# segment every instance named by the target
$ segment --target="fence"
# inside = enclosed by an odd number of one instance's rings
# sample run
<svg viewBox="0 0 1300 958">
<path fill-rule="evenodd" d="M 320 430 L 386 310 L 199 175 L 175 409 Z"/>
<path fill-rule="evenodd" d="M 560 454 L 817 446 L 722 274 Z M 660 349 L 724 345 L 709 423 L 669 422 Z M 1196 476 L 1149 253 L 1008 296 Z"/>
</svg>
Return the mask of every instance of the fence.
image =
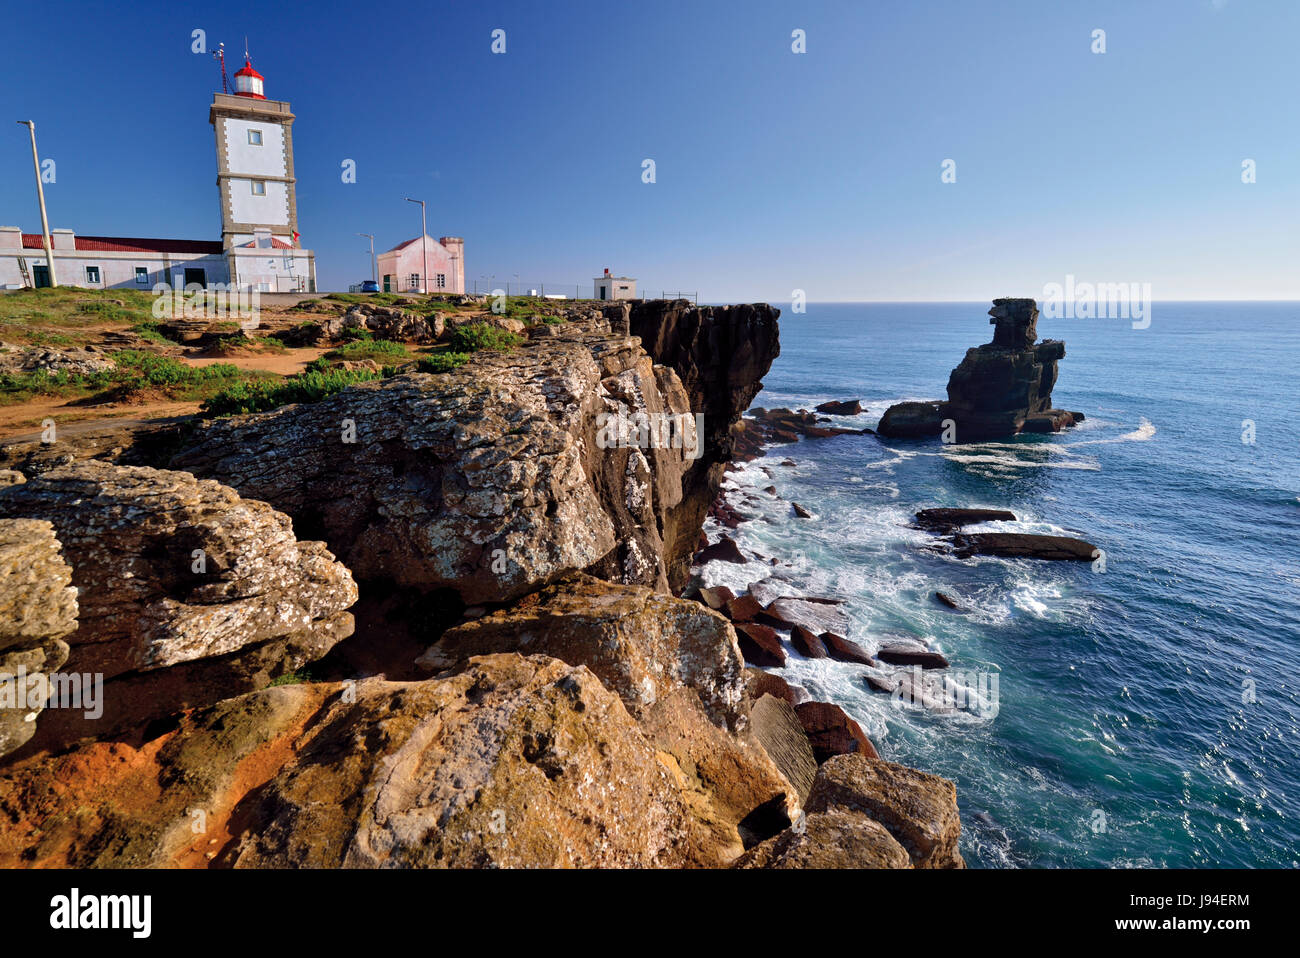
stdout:
<svg viewBox="0 0 1300 958">
<path fill-rule="evenodd" d="M 498 281 L 489 276 L 467 281 L 471 293 L 488 294 L 498 289 L 503 290 L 507 297 L 537 297 L 557 299 L 572 299 L 591 300 L 595 298 L 593 284 L 589 282 L 584 284 L 527 283 L 516 281 Z M 698 292 L 673 292 L 660 290 L 656 296 L 654 290 L 638 290 L 636 299 L 687 299 L 697 304 Z"/>
</svg>

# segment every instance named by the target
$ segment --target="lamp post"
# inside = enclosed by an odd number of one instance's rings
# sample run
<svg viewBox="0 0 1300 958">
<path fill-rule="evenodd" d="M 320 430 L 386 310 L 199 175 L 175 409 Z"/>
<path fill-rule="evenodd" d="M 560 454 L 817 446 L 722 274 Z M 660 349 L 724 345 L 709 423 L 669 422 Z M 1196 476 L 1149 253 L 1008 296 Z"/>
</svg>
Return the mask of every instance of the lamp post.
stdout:
<svg viewBox="0 0 1300 958">
<path fill-rule="evenodd" d="M 48 273 L 51 289 L 58 286 L 55 268 L 52 243 L 49 229 L 40 170 L 40 166 L 34 130 L 34 121 L 16 121 L 27 126 L 30 134 L 41 218 L 44 249 L 48 268 Z"/>
<path fill-rule="evenodd" d="M 358 236 L 368 237 L 370 242 L 370 257 L 372 261 L 372 281 L 377 282 L 377 262 L 375 258 L 374 247 L 374 238 L 373 234 L 361 233 L 359 231 Z"/>
<path fill-rule="evenodd" d="M 422 256 L 422 271 L 420 275 L 420 288 L 419 292 L 423 293 L 427 292 L 427 274 L 428 270 L 427 255 L 427 243 L 426 206 L 425 201 L 409 198 L 405 198 L 409 202 L 417 203 L 421 206 L 422 230 L 421 236 Z"/>
</svg>

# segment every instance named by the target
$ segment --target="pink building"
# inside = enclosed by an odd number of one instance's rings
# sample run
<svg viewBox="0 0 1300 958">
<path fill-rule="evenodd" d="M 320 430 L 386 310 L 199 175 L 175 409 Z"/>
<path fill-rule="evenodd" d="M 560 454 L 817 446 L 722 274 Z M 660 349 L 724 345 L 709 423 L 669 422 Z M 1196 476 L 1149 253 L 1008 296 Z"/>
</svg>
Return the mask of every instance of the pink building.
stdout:
<svg viewBox="0 0 1300 958">
<path fill-rule="evenodd" d="M 425 236 L 423 245 L 420 237 L 410 239 L 379 255 L 377 261 L 381 289 L 386 292 L 464 293 L 464 240 L 458 237 L 443 237 L 438 240 Z"/>
</svg>

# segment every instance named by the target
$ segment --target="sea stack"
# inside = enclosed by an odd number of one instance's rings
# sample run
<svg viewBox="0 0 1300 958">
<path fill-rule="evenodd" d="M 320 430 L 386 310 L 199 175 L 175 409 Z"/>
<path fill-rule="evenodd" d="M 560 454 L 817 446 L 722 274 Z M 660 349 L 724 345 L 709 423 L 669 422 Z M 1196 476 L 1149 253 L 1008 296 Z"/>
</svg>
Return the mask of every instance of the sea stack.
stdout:
<svg viewBox="0 0 1300 958">
<path fill-rule="evenodd" d="M 952 422 L 952 439 L 960 443 L 1007 437 L 1022 432 L 1054 432 L 1083 420 L 1083 414 L 1052 407 L 1051 392 L 1057 378 L 1057 362 L 1066 355 L 1063 341 L 1045 340 L 1035 345 L 1038 310 L 1033 298 L 1003 298 L 994 300 L 988 315 L 995 330 L 992 342 L 969 349 L 963 361 L 950 373 L 947 402 L 939 401 L 902 403 L 888 408 L 877 429 L 880 435 L 893 438 L 918 438 L 943 435 L 946 419 Z"/>
</svg>

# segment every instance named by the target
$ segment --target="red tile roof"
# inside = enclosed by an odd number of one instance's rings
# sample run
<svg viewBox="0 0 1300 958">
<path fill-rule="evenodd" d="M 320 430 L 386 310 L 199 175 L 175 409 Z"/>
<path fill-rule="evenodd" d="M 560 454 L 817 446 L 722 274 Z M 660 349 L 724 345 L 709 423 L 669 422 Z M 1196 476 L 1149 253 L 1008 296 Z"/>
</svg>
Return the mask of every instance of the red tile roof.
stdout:
<svg viewBox="0 0 1300 958">
<path fill-rule="evenodd" d="M 219 254 L 224 251 L 220 241 L 177 240 L 169 239 L 100 237 L 91 236 L 74 236 L 74 248 L 79 251 L 124 252 L 150 252 L 196 254 Z M 43 240 L 41 234 L 22 234 L 23 247 L 29 249 L 43 249 Z"/>
<path fill-rule="evenodd" d="M 293 245 L 276 237 L 271 237 L 272 248 L 279 249 L 295 249 Z M 256 240 L 241 244 L 241 248 L 255 248 Z"/>
</svg>

